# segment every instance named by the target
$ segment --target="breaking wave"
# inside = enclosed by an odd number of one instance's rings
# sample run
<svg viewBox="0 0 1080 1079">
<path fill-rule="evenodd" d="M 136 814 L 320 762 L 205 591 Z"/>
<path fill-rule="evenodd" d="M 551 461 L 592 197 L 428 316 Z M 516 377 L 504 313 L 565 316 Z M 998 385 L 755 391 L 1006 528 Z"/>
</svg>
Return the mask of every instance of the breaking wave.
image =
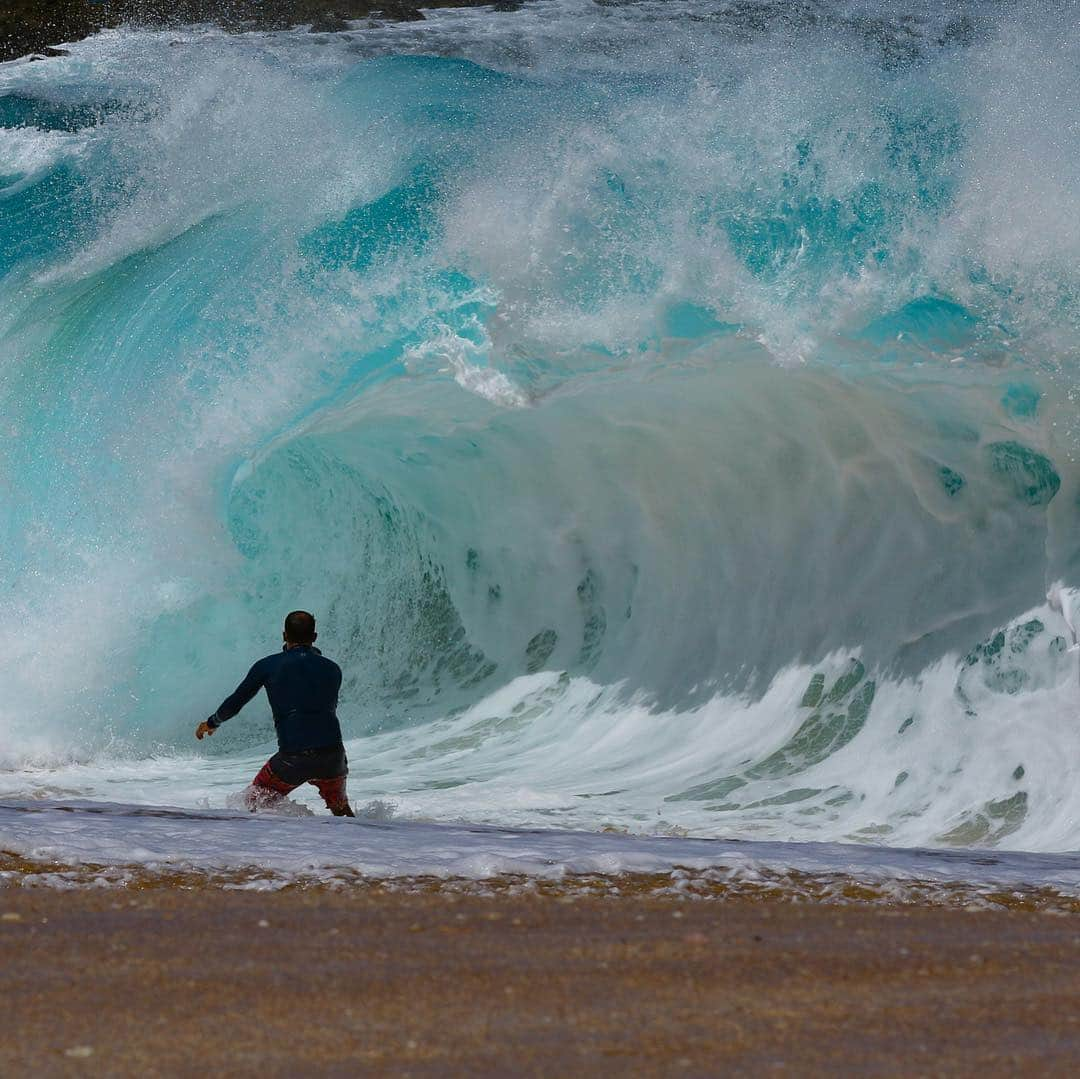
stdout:
<svg viewBox="0 0 1080 1079">
<path fill-rule="evenodd" d="M 1079 568 L 1075 398 L 1080 307 L 1079 40 L 1066 12 L 1021 5 L 888 6 L 550 1 L 511 12 L 442 10 L 415 24 L 362 23 L 342 34 L 109 31 L 48 62 L 0 65 L 0 584 L 1 790 L 221 801 L 273 738 L 268 716 L 256 706 L 214 740 L 212 765 L 193 757 L 191 729 L 275 641 L 282 612 L 303 605 L 318 613 L 321 640 L 346 671 L 342 708 L 358 796 L 389 797 L 419 816 L 884 842 L 1075 848 L 1080 810 L 1077 658 L 1068 624 L 1043 598 L 1056 581 L 1068 615 Z"/>
</svg>

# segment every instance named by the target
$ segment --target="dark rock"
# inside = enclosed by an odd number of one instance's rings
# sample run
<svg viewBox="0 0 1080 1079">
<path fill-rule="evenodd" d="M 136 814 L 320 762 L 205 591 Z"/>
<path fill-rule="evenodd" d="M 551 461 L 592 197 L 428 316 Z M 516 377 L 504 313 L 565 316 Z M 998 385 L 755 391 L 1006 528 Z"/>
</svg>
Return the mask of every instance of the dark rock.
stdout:
<svg viewBox="0 0 1080 1079">
<path fill-rule="evenodd" d="M 162 26 L 212 22 L 230 30 L 273 29 L 308 26 L 315 32 L 331 32 L 346 29 L 349 22 L 374 15 L 393 21 L 423 20 L 421 8 L 490 6 L 492 0 L 5 0 L 0 12 L 0 62 L 33 54 L 40 57 L 64 55 L 56 44 L 80 39 L 105 28 L 126 24 Z M 512 0 L 494 5 L 500 10 L 517 10 L 522 0 Z"/>
<path fill-rule="evenodd" d="M 0 61 L 34 53 L 43 55 L 46 49 L 60 42 L 76 40 L 96 31 L 104 25 L 102 7 L 84 0 L 6 0 L 0 10 Z"/>
</svg>

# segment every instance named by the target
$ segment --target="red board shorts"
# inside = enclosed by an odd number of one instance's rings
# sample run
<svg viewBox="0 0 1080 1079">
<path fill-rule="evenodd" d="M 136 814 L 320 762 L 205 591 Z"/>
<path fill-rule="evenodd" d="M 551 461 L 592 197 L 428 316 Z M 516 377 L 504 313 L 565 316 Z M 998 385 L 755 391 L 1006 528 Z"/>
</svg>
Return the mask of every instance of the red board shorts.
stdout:
<svg viewBox="0 0 1080 1079">
<path fill-rule="evenodd" d="M 304 783 L 311 783 L 317 788 L 328 808 L 335 813 L 348 808 L 346 785 L 348 766 L 343 746 L 294 752 L 279 751 L 266 762 L 253 781 L 247 795 L 248 809 L 264 808 L 275 804 Z"/>
</svg>

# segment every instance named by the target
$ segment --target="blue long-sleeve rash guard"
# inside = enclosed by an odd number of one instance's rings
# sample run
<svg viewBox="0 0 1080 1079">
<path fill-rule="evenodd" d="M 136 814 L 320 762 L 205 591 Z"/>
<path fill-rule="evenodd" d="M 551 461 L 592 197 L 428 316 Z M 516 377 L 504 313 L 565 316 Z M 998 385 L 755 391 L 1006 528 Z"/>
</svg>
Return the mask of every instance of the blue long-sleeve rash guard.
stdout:
<svg viewBox="0 0 1080 1079">
<path fill-rule="evenodd" d="M 206 722 L 213 730 L 235 715 L 262 689 L 266 689 L 273 715 L 280 750 L 285 753 L 342 746 L 342 737 L 336 709 L 343 674 L 338 665 L 324 656 L 313 646 L 294 646 L 256 661 L 238 687 Z"/>
</svg>

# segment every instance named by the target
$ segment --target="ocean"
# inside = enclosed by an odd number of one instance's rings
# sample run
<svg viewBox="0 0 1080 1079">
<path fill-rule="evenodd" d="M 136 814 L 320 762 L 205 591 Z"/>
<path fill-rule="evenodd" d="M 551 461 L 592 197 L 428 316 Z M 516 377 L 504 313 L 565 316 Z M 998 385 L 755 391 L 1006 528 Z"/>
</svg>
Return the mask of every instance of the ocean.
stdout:
<svg viewBox="0 0 1080 1079">
<path fill-rule="evenodd" d="M 1080 171 L 1080 33 L 1070 4 L 536 0 L 515 11 L 444 8 L 414 22 L 363 21 L 339 33 L 226 32 L 207 26 L 106 31 L 44 61 L 0 63 L 0 851 L 88 864 L 278 865 L 279 870 L 474 877 L 728 864 L 742 841 L 759 865 L 931 878 L 945 856 L 952 880 L 980 881 L 991 864 L 1004 880 L 1080 893 L 1080 665 L 1071 626 L 1080 576 Z M 303 788 L 274 829 L 239 812 L 239 794 L 275 745 L 264 699 L 202 744 L 192 733 L 258 658 L 279 648 L 282 615 L 296 607 L 316 613 L 320 645 L 346 672 L 340 709 L 360 823 L 308 820 L 319 796 Z M 513 835 L 547 837 L 529 857 L 513 859 Z"/>
</svg>

